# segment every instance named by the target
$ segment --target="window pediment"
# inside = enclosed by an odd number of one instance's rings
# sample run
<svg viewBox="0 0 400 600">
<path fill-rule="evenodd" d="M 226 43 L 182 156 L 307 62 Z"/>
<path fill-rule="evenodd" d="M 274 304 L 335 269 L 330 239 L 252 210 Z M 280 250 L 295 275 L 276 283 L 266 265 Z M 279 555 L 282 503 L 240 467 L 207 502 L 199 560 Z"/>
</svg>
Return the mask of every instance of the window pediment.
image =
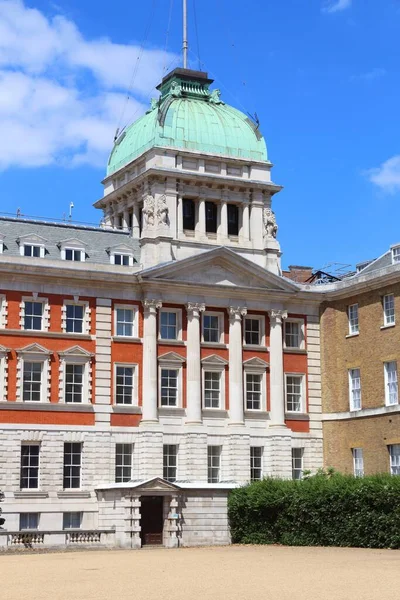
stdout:
<svg viewBox="0 0 400 600">
<path fill-rule="evenodd" d="M 269 367 L 269 363 L 257 357 L 253 357 L 253 358 L 247 360 L 243 362 L 244 367 L 247 368 L 252 368 L 264 370 Z"/>
<path fill-rule="evenodd" d="M 39 344 L 35 343 L 34 343 L 22 348 L 17 350 L 18 354 L 23 356 L 25 355 L 29 356 L 34 354 L 37 355 L 41 355 L 44 357 L 42 358 L 47 357 L 51 355 L 52 351 L 45 348 Z"/>
<path fill-rule="evenodd" d="M 221 367 L 221 368 L 228 364 L 228 361 L 219 356 L 215 354 L 213 354 L 206 357 L 205 357 L 201 360 L 201 364 L 205 367 Z"/>
<path fill-rule="evenodd" d="M 28 234 L 21 236 L 17 239 L 17 242 L 22 245 L 23 244 L 28 244 L 45 245 L 48 241 L 48 240 L 39 235 L 32 233 L 33 234 Z"/>
<path fill-rule="evenodd" d="M 70 239 L 63 240 L 59 242 L 59 246 L 61 249 L 70 248 L 74 248 L 79 249 L 86 250 L 87 246 L 87 244 L 77 238 L 68 238 Z"/>
<path fill-rule="evenodd" d="M 58 352 L 59 356 L 63 358 L 81 358 L 88 359 L 94 356 L 94 354 L 89 352 L 83 348 L 77 345 L 74 346 L 64 351 Z"/>
<path fill-rule="evenodd" d="M 186 363 L 186 359 L 180 355 L 174 352 L 168 352 L 158 357 L 158 362 L 163 365 L 176 364 L 180 367 L 185 361 Z"/>
<path fill-rule="evenodd" d="M 120 244 L 118 245 L 111 246 L 107 249 L 111 254 L 118 253 L 133 254 L 133 248 L 125 244 Z"/>
</svg>

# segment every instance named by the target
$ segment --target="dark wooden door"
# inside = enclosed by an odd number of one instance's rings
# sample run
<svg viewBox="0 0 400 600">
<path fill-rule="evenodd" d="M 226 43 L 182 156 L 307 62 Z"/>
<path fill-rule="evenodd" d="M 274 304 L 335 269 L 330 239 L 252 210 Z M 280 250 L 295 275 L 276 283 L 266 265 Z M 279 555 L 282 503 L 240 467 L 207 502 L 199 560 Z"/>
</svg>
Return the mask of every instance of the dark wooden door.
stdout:
<svg viewBox="0 0 400 600">
<path fill-rule="evenodd" d="M 163 526 L 164 522 L 163 515 L 163 496 L 141 496 L 141 537 L 142 545 L 161 545 L 163 542 Z"/>
</svg>

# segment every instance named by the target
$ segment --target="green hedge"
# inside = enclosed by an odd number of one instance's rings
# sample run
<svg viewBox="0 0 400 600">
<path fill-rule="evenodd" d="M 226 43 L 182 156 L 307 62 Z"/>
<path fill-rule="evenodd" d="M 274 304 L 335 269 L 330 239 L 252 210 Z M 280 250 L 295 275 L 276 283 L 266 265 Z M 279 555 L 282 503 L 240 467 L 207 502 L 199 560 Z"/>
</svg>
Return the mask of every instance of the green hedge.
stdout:
<svg viewBox="0 0 400 600">
<path fill-rule="evenodd" d="M 281 544 L 299 546 L 335 546 L 381 548 L 400 548 L 400 478 L 387 475 L 378 475 L 361 478 L 336 474 L 329 477 L 325 473 L 300 481 L 266 479 L 235 490 L 230 494 L 228 510 L 232 539 L 233 543 L 270 544 Z"/>
</svg>

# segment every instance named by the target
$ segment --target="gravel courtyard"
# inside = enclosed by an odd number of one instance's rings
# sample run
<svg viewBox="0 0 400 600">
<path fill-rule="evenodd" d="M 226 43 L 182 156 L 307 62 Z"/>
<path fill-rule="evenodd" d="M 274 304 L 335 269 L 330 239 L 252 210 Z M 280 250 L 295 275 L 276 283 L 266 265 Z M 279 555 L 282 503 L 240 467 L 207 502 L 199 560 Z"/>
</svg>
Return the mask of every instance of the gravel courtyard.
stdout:
<svg viewBox="0 0 400 600">
<path fill-rule="evenodd" d="M 400 552 L 383 550 L 238 546 L 234 547 L 193 548 L 176 550 L 150 549 L 139 551 L 101 551 L 26 555 L 0 555 L 0 597 L 5 600 L 108 600 L 132 599 L 161 600 L 165 599 L 182 600 L 270 600 L 391 600 L 398 597 L 400 586 Z"/>
</svg>

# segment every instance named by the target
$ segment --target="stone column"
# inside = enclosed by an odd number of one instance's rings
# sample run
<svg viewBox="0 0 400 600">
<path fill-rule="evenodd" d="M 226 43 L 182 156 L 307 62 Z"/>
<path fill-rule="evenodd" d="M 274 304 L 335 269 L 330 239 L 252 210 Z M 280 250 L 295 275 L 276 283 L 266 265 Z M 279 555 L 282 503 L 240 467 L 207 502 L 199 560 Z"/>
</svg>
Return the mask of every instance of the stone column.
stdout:
<svg viewBox="0 0 400 600">
<path fill-rule="evenodd" d="M 270 411 L 271 425 L 280 426 L 285 426 L 285 409 L 284 386 L 283 357 L 283 341 L 282 326 L 283 320 L 287 318 L 287 312 L 282 310 L 269 310 L 270 324 Z"/>
<path fill-rule="evenodd" d="M 142 399 L 142 422 L 158 422 L 158 405 L 157 401 L 158 397 L 157 374 L 157 309 L 162 307 L 162 302 L 158 300 L 146 299 L 143 301 L 144 311 L 143 351 L 143 376 Z"/>
<path fill-rule="evenodd" d="M 177 213 L 176 224 L 177 228 L 176 233 L 176 238 L 178 239 L 182 236 L 183 230 L 183 201 L 182 196 L 178 193 L 177 200 Z"/>
<path fill-rule="evenodd" d="M 187 327 L 187 395 L 187 423 L 200 423 L 202 419 L 201 390 L 201 373 L 200 350 L 200 318 L 201 314 L 205 309 L 205 305 L 196 303 L 188 303 L 186 307 L 188 320 Z"/>
<path fill-rule="evenodd" d="M 125 231 L 129 231 L 129 211 L 127 207 L 126 206 L 123 210 L 123 218 L 122 222 L 123 230 Z"/>
<path fill-rule="evenodd" d="M 229 329 L 229 402 L 230 424 L 243 424 L 244 420 L 243 375 L 242 338 L 242 328 L 241 324 L 242 316 L 247 315 L 247 308 L 243 307 L 229 307 L 229 320 L 230 324 Z"/>
<path fill-rule="evenodd" d="M 221 238 L 222 243 L 226 242 L 228 237 L 227 218 L 227 204 L 226 199 L 223 198 L 221 203 L 220 210 L 220 222 L 218 230 L 218 233 Z"/>
<path fill-rule="evenodd" d="M 140 207 L 137 201 L 134 205 L 133 210 L 132 232 L 132 237 L 137 238 L 141 237 L 140 236 Z"/>
<path fill-rule="evenodd" d="M 241 234 L 244 241 L 249 241 L 250 239 L 250 226 L 249 209 L 249 205 L 250 204 L 247 203 L 243 204 L 242 213 L 242 229 Z"/>
<path fill-rule="evenodd" d="M 206 221 L 205 204 L 205 200 L 200 198 L 199 203 L 199 208 L 197 230 L 201 237 L 205 236 L 206 232 Z"/>
</svg>

